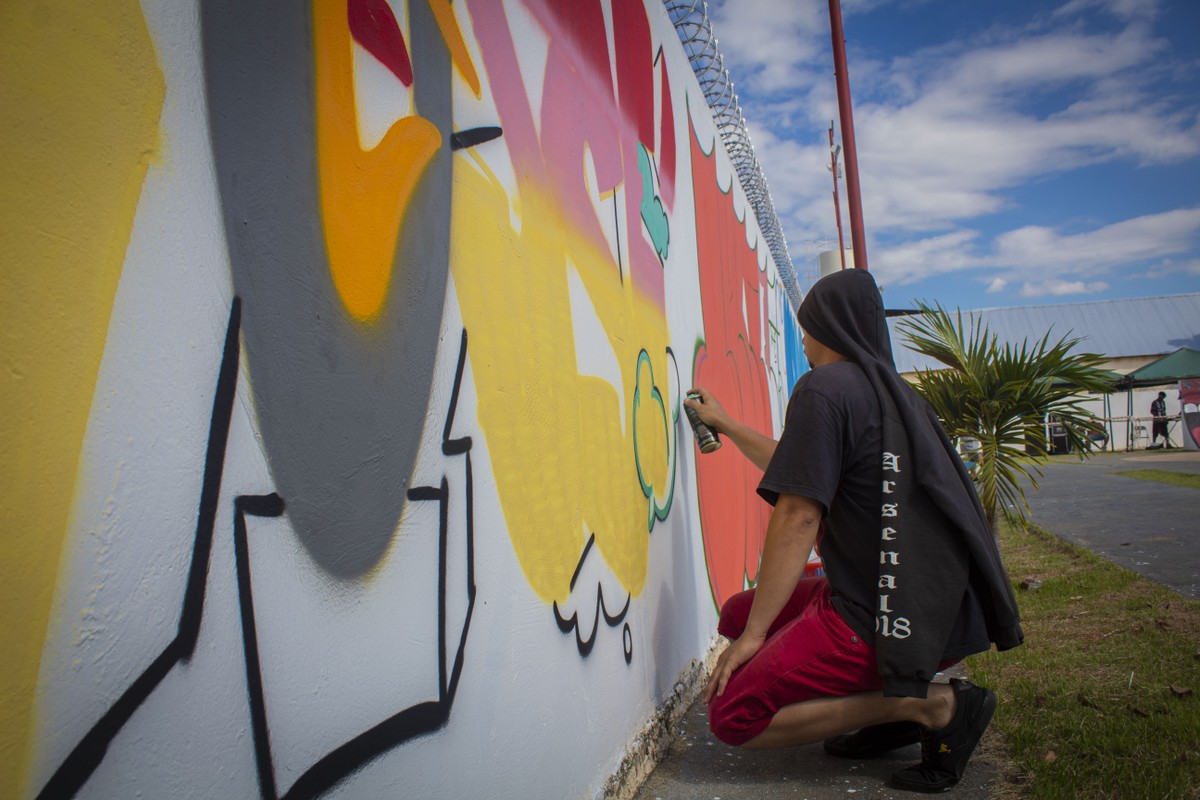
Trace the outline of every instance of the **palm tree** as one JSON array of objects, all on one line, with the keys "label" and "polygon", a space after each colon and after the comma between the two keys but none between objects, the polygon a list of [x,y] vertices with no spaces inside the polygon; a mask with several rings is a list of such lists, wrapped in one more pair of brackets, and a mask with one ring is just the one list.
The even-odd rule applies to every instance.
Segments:
[{"label": "palm tree", "polygon": [[981,443],[975,486],[994,533],[999,510],[1010,522],[1023,523],[1030,510],[1020,481],[1024,475],[1036,489],[1041,472],[1038,466],[1049,454],[1044,415],[1051,414],[1062,423],[1072,450],[1087,453],[1086,433],[1098,419],[1082,407],[1081,392],[1107,390],[1106,372],[1097,366],[1104,360],[1097,354],[1071,352],[1080,340],[1063,337],[1052,343],[1049,332],[1031,346],[1024,340],[1019,347],[999,343],[977,317],[965,326],[961,310],[952,317],[938,304],[919,303],[919,314],[903,319],[897,329],[908,337],[909,347],[946,365],[948,369],[918,370],[915,388],[932,406],[951,438],[974,437]]}]

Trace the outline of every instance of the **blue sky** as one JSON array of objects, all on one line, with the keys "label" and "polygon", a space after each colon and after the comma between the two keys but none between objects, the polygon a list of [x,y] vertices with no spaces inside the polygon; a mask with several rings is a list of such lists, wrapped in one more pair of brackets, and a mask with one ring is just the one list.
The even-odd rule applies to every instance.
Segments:
[{"label": "blue sky", "polygon": [[[1200,1],[1183,0],[842,0],[869,262],[890,307],[907,307],[917,298],[965,309],[1137,297],[1200,291]],[[709,13],[798,273],[812,274],[813,253],[837,246],[827,130],[838,119],[827,0],[710,0]],[[846,244],[850,243],[845,181],[839,187]]]}]

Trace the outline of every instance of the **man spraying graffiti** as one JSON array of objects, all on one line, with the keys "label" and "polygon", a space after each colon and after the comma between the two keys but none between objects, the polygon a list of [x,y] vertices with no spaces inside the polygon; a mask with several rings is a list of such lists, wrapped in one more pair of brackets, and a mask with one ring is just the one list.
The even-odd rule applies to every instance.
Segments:
[{"label": "man spraying graffiti", "polygon": [[[893,775],[895,787],[918,791],[939,791],[957,783],[995,708],[995,693],[966,681],[932,682],[936,673],[975,652],[1016,647],[1023,641],[1016,603],[993,536],[962,463],[927,404],[900,378],[894,367],[882,299],[871,275],[863,270],[847,270],[825,277],[810,290],[797,313],[811,370],[794,386],[783,432],[778,443],[738,422],[703,388],[694,389],[702,401],[686,400],[702,421],[727,436],[764,474],[757,491],[772,506],[756,587],[733,597],[722,608],[718,631],[732,641],[714,667],[705,694],[714,735],[731,745],[756,748],[790,746],[823,740],[830,755],[855,758],[873,757],[920,740],[922,761]],[[802,578],[808,554],[819,541],[826,577]]]}]

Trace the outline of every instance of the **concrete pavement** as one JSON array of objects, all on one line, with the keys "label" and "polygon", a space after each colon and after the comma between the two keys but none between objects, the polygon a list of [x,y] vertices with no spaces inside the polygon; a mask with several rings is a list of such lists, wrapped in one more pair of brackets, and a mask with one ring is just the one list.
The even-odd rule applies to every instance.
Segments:
[{"label": "concrete pavement", "polygon": [[[1044,466],[1039,490],[1026,490],[1034,523],[1188,597],[1200,600],[1200,491],[1112,474],[1123,471],[1153,469],[1200,474],[1200,453],[1171,450],[1097,454],[1084,463],[1070,457],[1056,457]],[[635,795],[635,800],[756,800],[797,799],[910,800],[918,795],[889,788],[886,780],[893,772],[919,760],[919,748],[915,745],[877,760],[844,760],[827,757],[819,744],[776,751],[745,751],[723,745],[710,734],[703,702],[696,701],[687,712],[667,755]],[[952,795],[957,800],[978,800],[1011,795],[1000,743],[988,732]]]},{"label": "concrete pavement", "polygon": [[[892,773],[920,761],[920,746],[912,745],[883,758],[867,760],[836,759],[825,755],[820,744],[780,750],[756,751],[728,747],[711,736],[704,704],[698,700],[689,710],[667,755],[635,796],[635,800],[837,800],[910,800],[922,796],[890,788],[887,780]],[[986,735],[953,794],[956,800],[987,800],[995,796],[1005,780],[997,741]]]}]

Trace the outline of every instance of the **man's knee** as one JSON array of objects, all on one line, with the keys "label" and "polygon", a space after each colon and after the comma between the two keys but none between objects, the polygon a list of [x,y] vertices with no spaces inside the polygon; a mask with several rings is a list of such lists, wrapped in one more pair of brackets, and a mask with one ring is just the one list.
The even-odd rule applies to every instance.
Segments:
[{"label": "man's knee", "polygon": [[727,695],[722,697],[714,697],[708,708],[710,730],[717,739],[730,746],[740,747],[760,733],[769,724],[770,719],[748,707],[744,702],[730,703]]},{"label": "man's knee", "polygon": [[710,731],[718,740],[730,746],[739,747],[748,739],[743,726],[736,724],[730,719],[726,717],[719,717],[710,713],[709,721]]},{"label": "man's knee", "polygon": [[753,601],[754,595],[754,590],[747,590],[734,595],[725,602],[722,607],[717,627],[718,633],[730,639],[735,639],[741,636],[746,624]]}]

